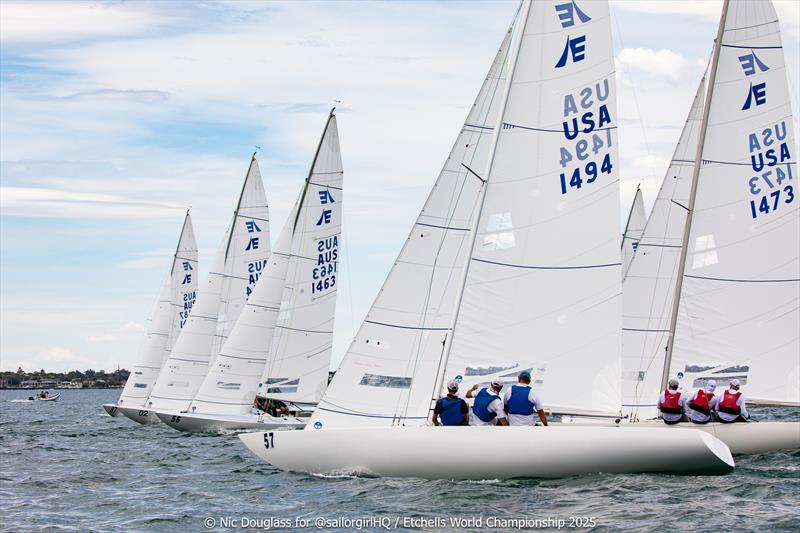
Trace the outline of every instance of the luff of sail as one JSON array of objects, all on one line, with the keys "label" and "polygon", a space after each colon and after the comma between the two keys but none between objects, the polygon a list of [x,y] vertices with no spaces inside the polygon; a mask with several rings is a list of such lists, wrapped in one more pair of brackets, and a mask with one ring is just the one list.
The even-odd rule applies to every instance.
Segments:
[{"label": "luff of sail", "polygon": [[637,187],[627,221],[621,244],[623,267],[623,282],[627,274],[645,227],[647,221],[641,188]]},{"label": "luff of sail", "polygon": [[533,2],[523,28],[516,67],[509,80],[510,89],[497,136],[497,147],[486,176],[486,188],[445,376],[468,386],[497,378],[514,383],[521,370],[531,371],[534,388],[542,395],[547,406],[557,412],[614,415],[620,410],[621,267],[619,240],[619,188],[617,146],[617,110],[609,10],[607,2]]},{"label": "luff of sail", "polygon": [[205,283],[199,292],[194,311],[170,355],[147,403],[147,409],[186,410],[193,399],[244,304],[256,283],[269,254],[270,246],[267,200],[255,155],[251,160],[229,229],[216,253],[214,263]]},{"label": "luff of sail", "polygon": [[692,175],[696,154],[705,90],[705,78],[700,83],[668,168],[623,285],[622,380],[623,414],[630,414],[632,419],[655,417],[664,358],[666,354],[671,310]]},{"label": "luff of sail", "polygon": [[745,390],[750,400],[762,403],[800,405],[800,213],[798,196],[796,152],[790,97],[777,16],[770,1],[731,0],[723,20],[716,79],[710,81],[707,126],[689,224],[689,232],[672,349],[671,374],[684,373],[684,386],[693,386],[708,378],[737,376],[746,383]]},{"label": "luff of sail", "polygon": [[139,407],[144,406],[162,367],[191,310],[197,286],[196,272],[198,251],[190,215],[188,211],[185,216],[176,250],[169,273],[164,282],[160,291],[158,301],[148,324],[145,342],[117,403],[122,406]]},{"label": "luff of sail", "polygon": [[469,230],[481,181],[467,169],[481,170],[485,167],[490,141],[499,111],[499,93],[505,80],[509,48],[512,34],[510,29],[506,34],[446,161],[401,251],[334,377],[307,427],[329,428],[386,425],[418,425],[424,422],[442,349],[450,324],[458,281],[464,262]]}]

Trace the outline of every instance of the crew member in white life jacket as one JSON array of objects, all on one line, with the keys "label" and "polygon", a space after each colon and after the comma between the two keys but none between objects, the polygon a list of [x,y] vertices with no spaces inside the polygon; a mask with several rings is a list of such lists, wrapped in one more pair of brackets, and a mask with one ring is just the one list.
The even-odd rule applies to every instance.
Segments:
[{"label": "crew member in white life jacket", "polygon": [[668,387],[665,391],[661,393],[658,403],[658,407],[661,413],[662,418],[666,424],[673,425],[685,420],[684,410],[685,412],[686,402],[680,391],[678,391],[679,383],[676,379],[670,379],[668,383]]},{"label": "crew member in white life jacket", "polygon": [[531,376],[528,371],[522,371],[518,377],[518,383],[510,387],[507,391],[504,397],[505,410],[508,416],[509,425],[514,426],[531,426],[535,424],[535,420],[533,414],[536,412],[543,425],[548,426],[547,418],[542,407],[542,403],[530,386]]},{"label": "crew member in white life jacket", "polygon": [[686,412],[688,417],[692,422],[700,424],[708,423],[711,419],[711,412],[716,409],[718,398],[713,394],[716,388],[716,384],[715,380],[709,380],[703,389],[699,389],[690,397],[686,403]]},{"label": "crew member in white life jacket", "polygon": [[744,395],[739,390],[741,385],[739,380],[735,378],[730,380],[730,385],[729,389],[725,390],[717,405],[717,414],[719,421],[724,423],[741,422],[747,422],[749,414],[746,408],[746,403]]},{"label": "crew member in white life jacket", "polygon": [[432,423],[436,426],[452,426],[469,425],[469,408],[467,403],[462,399],[457,396],[458,388],[458,382],[455,380],[450,380],[447,384],[448,394],[437,401],[431,419]]},{"label": "crew member in white life jacket", "polygon": [[503,405],[503,400],[499,395],[503,386],[502,380],[494,379],[488,387],[481,388],[476,395],[475,392],[480,385],[476,384],[466,393],[466,398],[475,398],[472,409],[473,414],[470,425],[479,426],[496,425],[505,426],[509,425]]}]

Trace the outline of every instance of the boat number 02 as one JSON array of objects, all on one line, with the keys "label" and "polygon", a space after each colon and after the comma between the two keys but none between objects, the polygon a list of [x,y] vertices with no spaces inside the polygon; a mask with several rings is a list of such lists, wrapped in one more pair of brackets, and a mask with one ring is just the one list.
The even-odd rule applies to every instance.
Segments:
[{"label": "boat number 02", "polygon": [[144,417],[148,415],[149,411],[147,410],[142,410],[138,411],[138,416],[140,417]]},{"label": "boat number 02", "polygon": [[274,433],[272,432],[267,432],[269,433],[264,433],[264,444],[266,449],[274,448]]}]

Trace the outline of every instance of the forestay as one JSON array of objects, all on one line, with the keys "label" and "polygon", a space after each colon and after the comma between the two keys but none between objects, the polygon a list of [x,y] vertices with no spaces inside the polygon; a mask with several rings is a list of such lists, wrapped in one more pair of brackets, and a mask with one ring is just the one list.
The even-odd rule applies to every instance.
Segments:
[{"label": "forestay", "polygon": [[466,246],[481,181],[467,168],[480,172],[485,166],[491,138],[498,115],[500,95],[505,79],[511,33],[510,29],[505,37],[444,165],[398,257],[312,418],[308,427],[326,428],[374,425],[420,425],[426,417],[444,340],[449,330],[458,283],[464,263]]},{"label": "forestay", "polygon": [[688,201],[702,115],[705,89],[705,78],[698,88],[669,166],[638,245],[637,251],[624,280],[623,297],[622,368],[623,400],[623,413],[642,419],[656,417],[656,407],[662,375],[663,362],[666,352],[672,305]]},{"label": "forestay", "polygon": [[777,17],[770,1],[732,0],[722,23],[724,28],[714,89],[708,103],[708,125],[698,176],[676,327],[671,373],[685,372],[684,386],[692,386],[701,371],[705,377],[738,375],[745,383],[747,397],[758,402],[800,405],[800,204],[797,180],[796,150],[789,90]]},{"label": "forestay", "polygon": [[445,377],[460,380],[468,387],[497,377],[512,382],[521,370],[529,370],[548,408],[567,413],[619,414],[620,402],[621,273],[619,234],[619,188],[617,146],[617,108],[608,2],[544,1],[531,4],[523,29],[494,155],[490,161],[484,198]]},{"label": "forestay", "polygon": [[186,410],[194,397],[235,321],[254,287],[269,255],[270,245],[267,201],[257,162],[254,156],[251,161],[229,229],[215,256],[214,263],[205,284],[199,292],[195,308],[170,355],[147,403],[148,409],[177,410]]},{"label": "forestay", "polygon": [[641,188],[637,187],[627,221],[621,244],[623,267],[623,282],[629,269],[640,240],[642,236],[647,219]]},{"label": "forestay", "polygon": [[157,303],[148,322],[145,341],[130,375],[121,394],[118,404],[128,406],[143,406],[172,347],[179,335],[192,309],[196,293],[197,285],[196,275],[198,250],[190,216],[187,211],[183,224],[178,244],[173,259],[170,271],[161,288]]}]

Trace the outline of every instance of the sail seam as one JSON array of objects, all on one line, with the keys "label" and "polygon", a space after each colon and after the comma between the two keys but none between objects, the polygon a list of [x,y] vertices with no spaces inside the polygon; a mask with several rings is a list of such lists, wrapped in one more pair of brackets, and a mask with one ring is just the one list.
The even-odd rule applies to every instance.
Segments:
[{"label": "sail seam", "polygon": [[601,268],[621,266],[621,262],[603,264],[572,266],[549,266],[527,265],[521,265],[499,262],[486,260],[473,257],[472,260],[474,261],[496,265],[516,268],[529,269],[552,270],[563,270],[586,269]]}]

